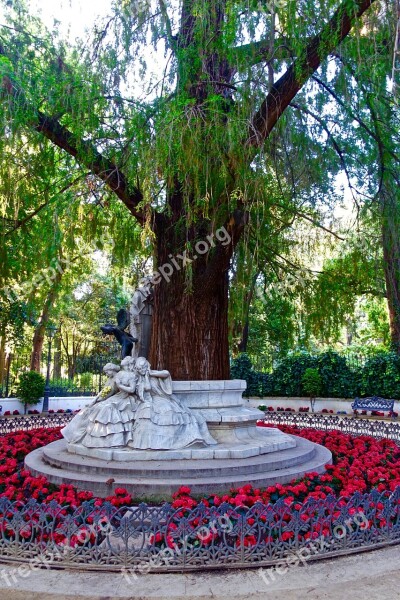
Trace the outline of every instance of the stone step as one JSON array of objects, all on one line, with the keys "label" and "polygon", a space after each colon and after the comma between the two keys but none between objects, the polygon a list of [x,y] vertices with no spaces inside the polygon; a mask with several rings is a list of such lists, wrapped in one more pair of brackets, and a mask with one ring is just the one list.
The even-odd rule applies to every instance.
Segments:
[{"label": "stone step", "polygon": [[[278,452],[246,458],[234,459],[197,459],[162,461],[157,461],[157,452],[153,460],[134,460],[127,462],[110,462],[69,453],[63,440],[56,441],[43,448],[42,458],[44,462],[56,468],[79,473],[93,473],[111,476],[124,476],[129,473],[130,477],[178,478],[184,471],[185,477],[192,479],[206,478],[207,476],[218,477],[257,473],[278,470],[303,463],[312,459],[315,453],[315,445],[303,438],[296,438],[297,443],[296,447]],[[241,447],[246,448],[245,443]]]},{"label": "stone step", "polygon": [[267,428],[245,425],[239,428],[226,423],[221,430],[211,432],[218,443],[207,447],[195,445],[176,450],[137,450],[130,448],[87,448],[79,444],[68,444],[68,452],[75,455],[107,461],[120,462],[155,461],[165,461],[169,462],[178,460],[201,459],[213,460],[218,459],[241,459],[285,450],[296,446],[296,442],[293,438],[275,428]]},{"label": "stone step", "polygon": [[75,486],[79,489],[92,491],[95,496],[105,497],[112,494],[116,487],[125,487],[135,498],[155,501],[168,500],[181,485],[188,485],[194,495],[207,495],[225,493],[231,487],[238,488],[248,484],[263,488],[276,483],[287,483],[302,476],[306,473],[312,471],[320,473],[324,472],[326,464],[331,463],[331,453],[325,448],[315,444],[313,456],[301,464],[294,464],[275,470],[268,470],[255,473],[246,473],[226,475],[219,477],[214,477],[209,474],[205,477],[196,478],[186,475],[183,464],[181,472],[173,477],[141,477],[125,475],[114,475],[105,467],[103,474],[97,473],[80,473],[51,466],[43,460],[43,448],[33,451],[26,459],[25,465],[33,475],[45,475],[50,482],[57,484],[67,483]]}]

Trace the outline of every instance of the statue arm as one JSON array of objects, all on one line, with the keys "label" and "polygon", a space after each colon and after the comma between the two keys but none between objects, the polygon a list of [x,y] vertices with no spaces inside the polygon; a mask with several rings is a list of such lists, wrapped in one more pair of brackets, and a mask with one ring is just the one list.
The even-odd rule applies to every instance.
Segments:
[{"label": "statue arm", "polygon": [[[102,390],[88,406],[94,406],[94,405],[103,401],[111,396],[118,391],[114,378],[110,378],[107,383]],[[105,395],[103,391],[107,390],[108,388],[108,391]]]},{"label": "statue arm", "polygon": [[149,374],[151,376],[160,378],[165,379],[169,377],[170,377],[170,375],[169,371],[165,370],[157,371],[159,370],[150,370]]},{"label": "statue arm", "polygon": [[120,385],[118,386],[120,390],[125,392],[129,394],[134,394],[136,390],[136,386],[135,385],[131,386],[127,386],[122,384],[118,384]]},{"label": "statue arm", "polygon": [[128,378],[128,383],[122,376],[121,378],[117,376],[116,383],[117,386],[119,390],[129,394],[134,394],[136,390],[136,379],[132,377]]}]

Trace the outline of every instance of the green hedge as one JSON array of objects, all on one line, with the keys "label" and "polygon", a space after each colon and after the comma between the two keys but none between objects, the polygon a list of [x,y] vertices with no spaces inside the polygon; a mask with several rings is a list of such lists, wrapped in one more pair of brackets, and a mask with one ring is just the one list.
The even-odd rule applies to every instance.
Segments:
[{"label": "green hedge", "polygon": [[245,395],[258,397],[279,396],[307,396],[302,383],[304,374],[307,369],[317,369],[321,377],[322,383],[322,389],[320,397],[347,398],[362,397],[376,395],[387,398],[400,399],[400,356],[394,353],[380,353],[368,359],[363,367],[350,368],[345,357],[335,352],[329,351],[316,356],[305,353],[293,355],[281,360],[272,373],[260,373],[254,370],[248,356],[243,354],[233,361],[231,372],[232,378],[245,379],[248,385]]}]

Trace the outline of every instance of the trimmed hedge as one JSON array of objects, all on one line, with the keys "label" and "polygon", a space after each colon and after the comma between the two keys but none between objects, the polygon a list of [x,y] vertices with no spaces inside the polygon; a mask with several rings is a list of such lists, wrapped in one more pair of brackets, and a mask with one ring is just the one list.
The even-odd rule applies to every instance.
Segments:
[{"label": "trimmed hedge", "polygon": [[353,369],[349,366],[345,357],[333,351],[329,351],[316,356],[305,353],[289,356],[281,360],[272,373],[261,373],[254,370],[250,359],[245,353],[233,361],[231,372],[232,378],[245,379],[248,385],[245,396],[265,397],[272,396],[307,396],[302,383],[304,374],[307,369],[317,369],[321,377],[322,387],[319,397],[346,398],[362,397],[376,395],[387,398],[400,399],[400,356],[392,352],[378,354],[367,360],[364,366]]}]

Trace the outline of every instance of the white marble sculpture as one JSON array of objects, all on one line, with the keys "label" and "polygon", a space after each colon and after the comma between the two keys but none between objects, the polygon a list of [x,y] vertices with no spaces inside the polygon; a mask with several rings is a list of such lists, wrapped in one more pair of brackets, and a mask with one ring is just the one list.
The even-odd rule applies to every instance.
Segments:
[{"label": "white marble sculpture", "polygon": [[103,368],[104,372],[109,376],[105,387],[93,403],[78,413],[74,418],[61,432],[69,443],[80,444],[88,448],[100,448],[123,447],[132,439],[132,425],[137,404],[135,396],[136,376],[134,372],[135,360],[131,357],[127,357],[121,361],[121,368],[110,363]]},{"label": "white marble sculpture", "polygon": [[101,448],[105,449],[116,448],[155,450],[172,450],[185,448],[194,444],[204,446],[217,444],[210,434],[204,417],[183,406],[172,393],[172,380],[168,371],[159,371],[151,370],[149,362],[143,357],[136,358],[127,357],[121,361],[121,368],[111,363],[103,368],[108,377],[106,386],[91,404],[77,414],[61,432],[68,443],[92,449]]},{"label": "white marble sculpture", "polygon": [[70,443],[81,443],[82,439],[85,437],[89,423],[89,417],[98,403],[105,401],[117,391],[115,380],[116,374],[120,371],[120,367],[112,363],[109,363],[104,366],[103,371],[107,375],[107,380],[105,385],[101,392],[96,397],[96,398],[83,409],[61,430],[63,437]]},{"label": "white marble sculpture", "polygon": [[153,296],[152,277],[145,277],[141,286],[136,289],[133,295],[130,310],[130,335],[138,340],[134,345],[132,352],[132,356],[136,358],[140,356],[148,358],[151,334],[153,305],[152,307]]},{"label": "white marble sculpture", "polygon": [[133,431],[133,438],[129,446],[136,449],[152,449],[167,450],[184,448],[194,444],[212,445],[217,443],[209,433],[205,419],[199,415],[195,415],[190,409],[183,406],[172,394],[172,380],[168,371],[151,371],[149,362],[144,357],[139,357],[136,361],[136,367],[137,381],[136,392],[139,403],[136,413]]}]

